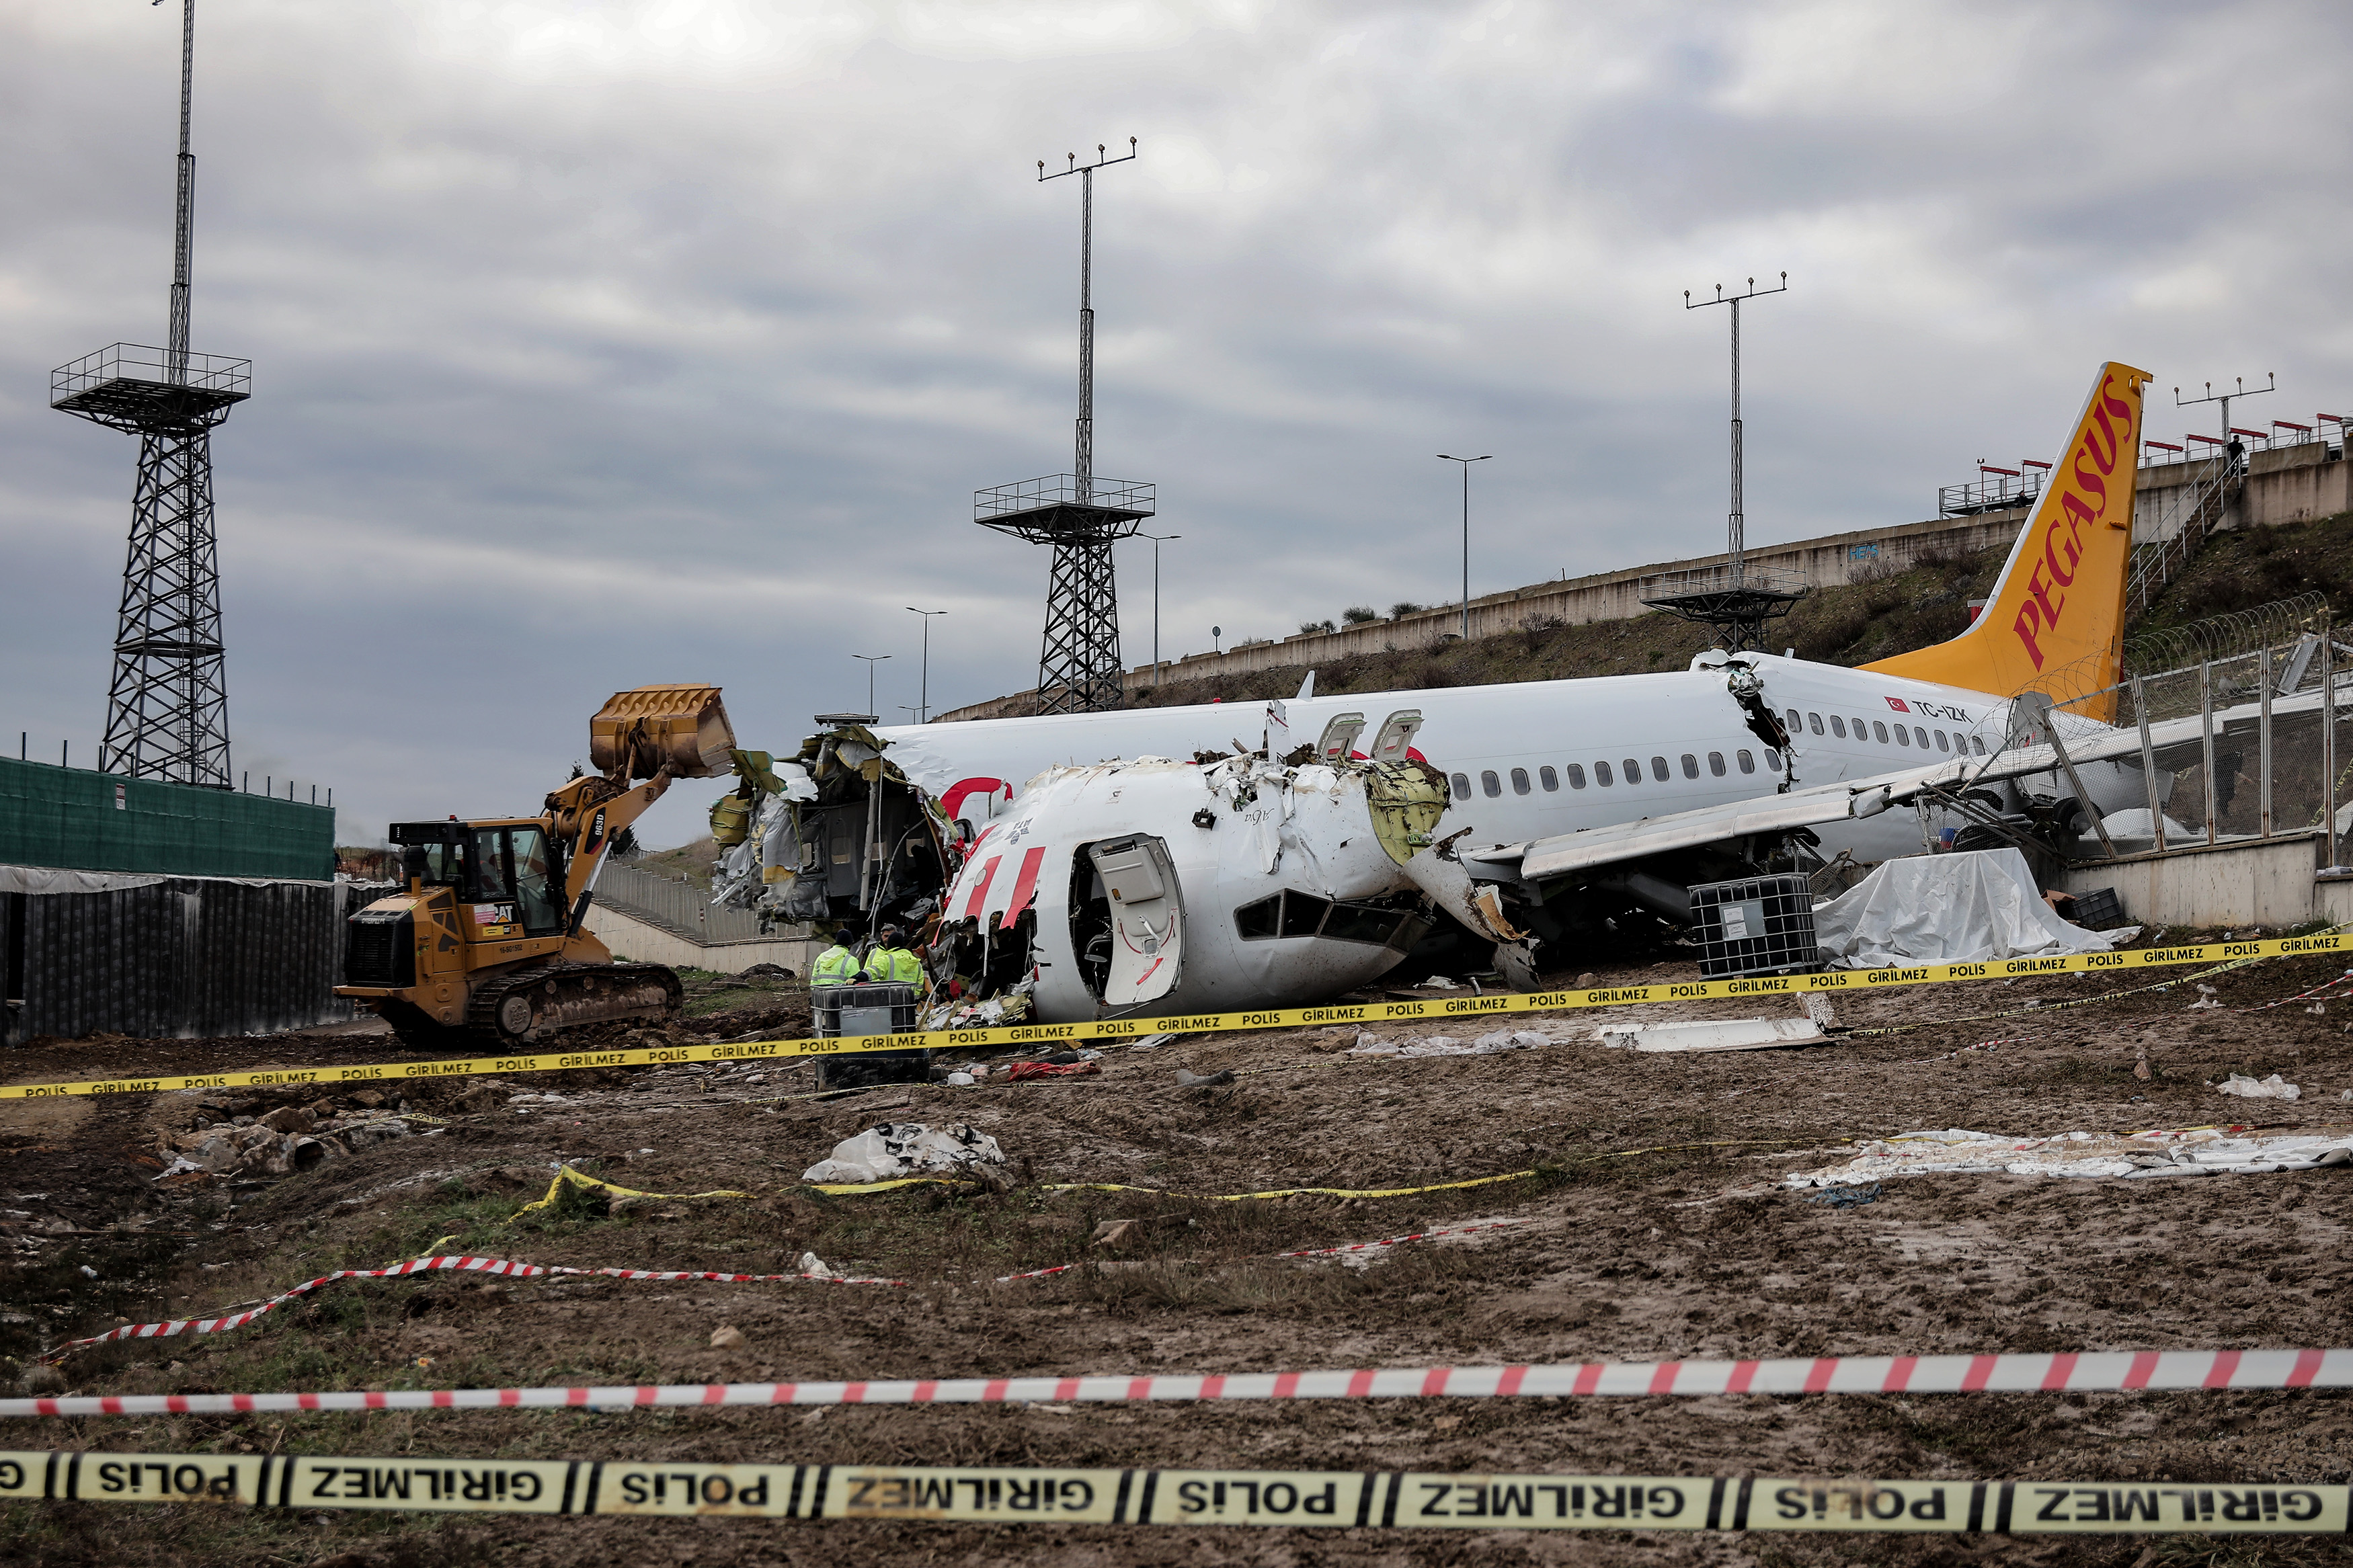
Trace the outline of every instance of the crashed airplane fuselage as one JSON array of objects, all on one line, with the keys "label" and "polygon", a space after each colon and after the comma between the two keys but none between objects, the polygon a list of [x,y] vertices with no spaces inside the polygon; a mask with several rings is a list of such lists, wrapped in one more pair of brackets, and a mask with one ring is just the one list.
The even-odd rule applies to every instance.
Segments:
[{"label": "crashed airplane fuselage", "polygon": [[1445,808],[1444,781],[1419,763],[1277,762],[1255,752],[1193,763],[1155,758],[1048,772],[1035,779],[968,849],[932,944],[936,973],[954,973],[976,997],[1027,984],[1034,1016],[1050,1023],[1139,1013],[1155,1016],[1313,1003],[1377,980],[1446,914],[1505,939],[1475,905],[1475,889],[1432,834]]}]

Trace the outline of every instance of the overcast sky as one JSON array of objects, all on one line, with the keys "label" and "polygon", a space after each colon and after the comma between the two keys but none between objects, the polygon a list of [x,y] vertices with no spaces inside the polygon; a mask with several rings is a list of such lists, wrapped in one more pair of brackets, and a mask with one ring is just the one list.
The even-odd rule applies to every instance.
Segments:
[{"label": "overcast sky", "polygon": [[[2353,412],[2345,275],[2352,12],[2340,5],[1394,5],[1278,0],[788,4],[779,0],[204,0],[197,36],[195,348],[254,360],[254,392],[214,441],[236,768],[333,786],[345,843],[406,817],[528,812],[585,751],[586,718],[614,689],[657,681],[720,682],[744,744],[790,750],[818,710],[863,708],[870,653],[883,715],[918,701],[918,605],[931,609],[934,709],[1021,689],[1034,679],[1048,554],[972,524],[974,489],[1068,468],[1074,398],[1078,182],[1036,183],[1036,161],[1138,137],[1140,157],[1097,177],[1098,470],[1159,485],[1164,655],[1292,630],[1352,605],[1446,598],[1459,569],[1456,472],[1436,452],[1494,452],[1472,484],[1472,592],[1722,548],[1726,311],[1683,311],[1682,291],[1788,271],[1789,293],[1744,310],[1749,538],[1765,542],[1933,516],[1936,486],[2054,451],[2103,358],[2153,370],[2152,436],[2212,428],[2211,410],[2175,412],[2168,388],[2276,371],[2281,388],[2234,423]],[[0,728],[87,763],[100,735],[136,442],[46,408],[48,370],[111,341],[161,342],[169,275],[179,10],[135,0],[0,0]],[[1151,655],[1150,546],[1124,545],[1119,562],[1128,663]],[[656,844],[695,836],[710,787],[683,785],[649,820]]]}]

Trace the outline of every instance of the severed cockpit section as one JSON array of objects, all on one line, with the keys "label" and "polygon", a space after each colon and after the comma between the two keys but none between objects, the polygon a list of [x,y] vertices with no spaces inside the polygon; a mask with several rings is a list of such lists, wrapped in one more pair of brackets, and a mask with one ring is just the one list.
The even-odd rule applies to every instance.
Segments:
[{"label": "severed cockpit section", "polygon": [[959,828],[883,754],[886,745],[860,722],[842,721],[804,742],[797,756],[780,760],[769,752],[733,752],[737,788],[712,807],[712,831],[720,852],[713,880],[713,902],[754,910],[765,928],[804,922],[825,931],[868,937],[892,925],[916,934],[936,918],[941,890],[960,863]]}]

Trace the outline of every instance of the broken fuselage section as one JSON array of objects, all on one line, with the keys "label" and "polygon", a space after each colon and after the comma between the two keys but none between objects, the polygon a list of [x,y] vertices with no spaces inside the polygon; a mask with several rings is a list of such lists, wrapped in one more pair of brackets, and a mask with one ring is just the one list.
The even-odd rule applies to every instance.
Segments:
[{"label": "broken fuselage section", "polygon": [[939,1026],[992,1021],[991,1002],[1010,993],[1028,995],[1027,1015],[1047,1022],[1295,1005],[1321,1001],[1377,980],[1450,914],[1478,919],[1475,889],[1433,838],[1448,800],[1444,778],[1420,763],[1314,760],[1304,747],[1293,760],[1271,761],[1264,752],[1183,763],[1156,757],[1050,771],[1034,779],[972,845],[948,893],[929,955],[938,994],[953,976],[962,997],[934,1013]]},{"label": "broken fuselage section", "polygon": [[734,752],[737,789],[712,806],[711,826],[721,854],[714,870],[713,902],[755,910],[766,928],[797,922],[857,939],[896,925],[915,938],[936,918],[941,889],[961,863],[958,831],[925,794],[884,758],[884,743],[861,724],[843,723],[805,741],[797,757],[780,760],[767,752]]}]

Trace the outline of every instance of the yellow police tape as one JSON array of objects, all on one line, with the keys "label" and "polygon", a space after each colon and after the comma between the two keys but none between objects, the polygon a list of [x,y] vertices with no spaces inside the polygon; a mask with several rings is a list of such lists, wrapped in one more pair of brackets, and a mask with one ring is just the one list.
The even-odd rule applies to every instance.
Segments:
[{"label": "yellow police tape", "polygon": [[[1060,1047],[1092,1040],[1430,1019],[1485,1017],[1672,1002],[1750,999],[1820,992],[1863,993],[1930,984],[2070,973],[2130,973],[2161,967],[2353,952],[2353,933],[2329,933],[2132,951],[1735,979],[1250,1011],[915,1032],[887,1037],[892,1050],[1016,1046]],[[241,1087],[305,1086],[822,1056],[873,1051],[877,1036],[549,1052],[460,1059],[379,1063],[95,1081],[0,1086],[0,1100]]]},{"label": "yellow police tape", "polygon": [[[1216,1194],[1194,1194],[1119,1184],[1090,1183],[1041,1184],[1039,1192],[1124,1192],[1202,1202],[1238,1202],[1302,1196],[1384,1198],[1469,1189],[1539,1177],[1576,1166],[1647,1154],[1704,1149],[1853,1142],[1852,1139],[1740,1139],[1671,1144],[1610,1152],[1563,1161],[1555,1165],[1426,1185],[1375,1189],[1303,1187]],[[503,1223],[512,1223],[525,1214],[551,1207],[565,1185],[658,1201],[689,1201],[710,1198],[754,1198],[755,1194],[723,1189],[688,1195],[645,1193],[586,1174],[567,1164],[559,1164],[545,1195],[521,1207]],[[926,1175],[860,1184],[812,1184],[797,1188],[830,1195],[866,1195],[928,1184],[975,1186],[971,1176]],[[453,1235],[433,1244],[433,1248],[456,1238]]]},{"label": "yellow police tape", "polygon": [[2353,1512],[2353,1488],[2338,1485],[2020,1481],[1820,1480],[1805,1479],[1218,1470],[551,1461],[91,1452],[0,1452],[0,1500],[240,1504],[270,1509],[788,1519],[1345,1528],[1995,1533],[2014,1535],[2147,1533],[2275,1534],[2343,1533]]}]

